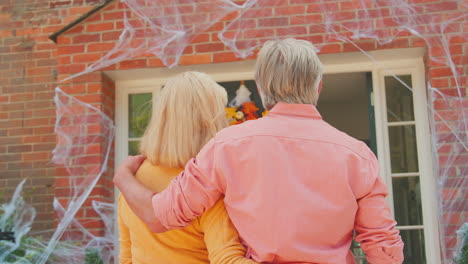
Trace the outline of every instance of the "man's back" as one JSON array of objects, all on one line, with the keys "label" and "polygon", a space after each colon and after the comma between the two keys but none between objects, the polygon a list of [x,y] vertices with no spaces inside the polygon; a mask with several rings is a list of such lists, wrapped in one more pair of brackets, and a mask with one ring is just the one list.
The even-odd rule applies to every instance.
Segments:
[{"label": "man's back", "polygon": [[226,209],[244,244],[248,247],[247,256],[259,262],[281,263],[355,263],[349,250],[354,230],[358,233],[356,239],[361,245],[370,263],[401,263],[403,259],[402,250],[403,245],[385,200],[387,189],[380,179],[377,160],[370,150],[362,143],[335,129],[322,120],[314,105],[277,104],[265,118],[223,130],[201,150],[196,159],[188,163],[183,174],[177,177],[166,190],[152,197],[156,216],[167,229],[183,227],[213,204],[224,192]]},{"label": "man's back", "polygon": [[322,120],[313,105],[294,105],[278,104],[266,117],[223,130],[216,138],[216,155],[218,160],[224,163],[217,168],[226,180],[225,201],[229,215],[249,249],[248,253],[254,260],[279,263],[287,261],[306,262],[311,260],[321,263],[353,263],[345,261],[348,256],[353,233],[355,218],[358,207],[357,200],[365,195],[371,187],[372,177],[368,172],[373,156],[365,144],[335,129]]}]

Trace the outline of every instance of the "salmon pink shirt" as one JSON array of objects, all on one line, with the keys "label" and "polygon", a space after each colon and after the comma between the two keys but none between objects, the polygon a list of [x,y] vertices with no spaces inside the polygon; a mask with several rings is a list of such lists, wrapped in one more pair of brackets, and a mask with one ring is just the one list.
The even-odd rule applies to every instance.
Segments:
[{"label": "salmon pink shirt", "polygon": [[224,194],[226,209],[244,244],[247,248],[247,256],[258,262],[279,263],[355,263],[350,247],[354,230],[370,264],[403,263],[403,244],[385,199],[388,192],[379,175],[378,162],[369,148],[363,143],[334,128],[322,120],[321,116],[313,105],[286,104],[279,103],[263,118],[227,128],[217,134],[186,167],[184,172],[174,179],[167,189],[153,196],[152,201],[155,215],[166,228],[171,229],[184,227],[210,207]]}]

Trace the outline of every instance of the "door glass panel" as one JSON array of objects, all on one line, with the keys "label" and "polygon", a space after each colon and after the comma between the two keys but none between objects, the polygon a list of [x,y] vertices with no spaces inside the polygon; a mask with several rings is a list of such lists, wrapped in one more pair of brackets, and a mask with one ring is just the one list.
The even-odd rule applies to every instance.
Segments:
[{"label": "door glass panel", "polygon": [[395,217],[398,224],[403,226],[414,225],[423,225],[420,185],[419,177],[403,177],[401,178],[393,178],[393,193],[395,209]]},{"label": "door glass panel", "polygon": [[[411,81],[411,75],[398,75],[399,80],[392,76],[386,76],[385,79],[386,101],[387,103],[387,116],[388,122],[410,121],[414,120],[413,95],[412,91],[407,88],[412,86]],[[404,84],[405,84],[409,87],[406,87]],[[401,84],[400,80],[403,82]]]},{"label": "door glass panel", "polygon": [[151,115],[152,103],[152,93],[143,93],[141,94],[130,94],[129,97],[129,138],[137,138],[142,136],[150,120]]},{"label": "door glass panel", "polygon": [[418,172],[418,163],[417,146],[415,130],[415,125],[409,126],[403,126],[389,127],[389,139],[390,147],[391,167],[392,173]]},{"label": "door glass panel", "polygon": [[128,144],[128,155],[138,155],[139,153],[139,143],[141,142],[137,141],[129,141]]},{"label": "door glass panel", "polygon": [[422,264],[426,263],[424,244],[424,235],[423,230],[400,230],[400,234],[403,240],[404,244],[404,264]]}]

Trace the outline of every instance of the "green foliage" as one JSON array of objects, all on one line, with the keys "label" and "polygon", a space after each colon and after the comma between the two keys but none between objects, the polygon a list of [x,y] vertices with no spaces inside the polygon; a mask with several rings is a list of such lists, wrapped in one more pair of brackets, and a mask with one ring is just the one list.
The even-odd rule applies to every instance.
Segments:
[{"label": "green foliage", "polygon": [[460,230],[456,232],[461,236],[461,249],[459,254],[457,257],[455,262],[458,264],[468,264],[468,225],[466,222],[460,229]]},{"label": "green foliage", "polygon": [[85,258],[84,263],[87,264],[104,264],[99,254],[99,253],[98,249],[94,248],[87,248],[85,251]]},{"label": "green foliage", "polygon": [[458,263],[461,264],[468,264],[468,245],[464,245],[462,249],[461,253],[459,257]]},{"label": "green foliage", "polygon": [[[7,256],[3,259],[3,263],[34,263],[43,252],[43,248],[37,246],[37,238],[29,237],[26,236],[22,238],[18,248],[17,248]],[[15,244],[11,242],[7,241],[0,241],[0,249],[4,249],[6,250],[15,246]]]}]

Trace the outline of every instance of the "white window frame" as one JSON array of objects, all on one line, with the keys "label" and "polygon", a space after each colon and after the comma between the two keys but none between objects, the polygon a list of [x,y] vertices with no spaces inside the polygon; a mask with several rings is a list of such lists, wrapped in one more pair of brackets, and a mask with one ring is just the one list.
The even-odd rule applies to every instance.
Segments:
[{"label": "white window frame", "polygon": [[[384,84],[384,77],[390,75],[411,74],[412,78],[415,122],[416,120],[416,127],[417,148],[421,190],[426,258],[428,264],[441,264],[438,227],[436,189],[431,152],[431,142],[428,117],[427,98],[424,76],[424,50],[420,48],[402,49],[375,51],[370,52],[366,55],[362,53],[331,54],[320,56],[324,66],[324,73],[372,72],[373,96],[372,100],[374,104],[377,148],[380,166],[380,173],[389,188],[389,194],[388,201],[393,213],[393,198],[390,165],[387,119]],[[180,66],[174,69],[163,68],[106,72],[116,83],[116,136],[115,153],[116,167],[128,154],[128,94],[152,92],[153,103],[159,89],[167,79],[178,73],[190,70],[201,71],[207,73],[217,82],[246,80],[253,80],[253,71],[254,61],[243,61],[239,62],[189,66]]]}]

